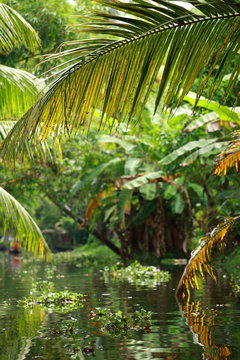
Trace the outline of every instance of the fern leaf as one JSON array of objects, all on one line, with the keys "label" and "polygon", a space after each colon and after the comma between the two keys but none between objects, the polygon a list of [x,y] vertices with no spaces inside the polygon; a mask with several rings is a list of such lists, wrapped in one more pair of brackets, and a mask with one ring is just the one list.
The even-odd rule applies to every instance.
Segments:
[{"label": "fern leaf", "polygon": [[176,290],[176,296],[180,296],[189,299],[190,295],[190,288],[198,288],[198,278],[203,279],[205,278],[204,272],[209,274],[212,278],[216,280],[216,275],[214,274],[214,270],[211,264],[211,260],[213,255],[214,250],[220,250],[225,242],[226,237],[235,221],[240,218],[238,217],[229,217],[225,218],[223,222],[217,225],[211,232],[201,239],[200,245],[193,251],[190,259],[186,267]]}]

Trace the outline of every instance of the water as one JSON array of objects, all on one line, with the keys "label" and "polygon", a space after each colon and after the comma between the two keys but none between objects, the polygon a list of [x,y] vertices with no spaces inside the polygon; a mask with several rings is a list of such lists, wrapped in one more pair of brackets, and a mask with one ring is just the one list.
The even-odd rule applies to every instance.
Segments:
[{"label": "water", "polygon": [[[113,281],[105,282],[98,268],[83,268],[64,266],[58,266],[53,275],[45,266],[4,254],[0,254],[0,360],[30,360],[35,359],[56,360],[83,359],[116,360],[120,359],[131,360],[146,360],[150,359],[179,360],[200,359],[211,360],[240,359],[240,319],[239,300],[231,296],[226,279],[222,278],[217,284],[209,280],[204,291],[200,292],[194,301],[184,306],[179,305],[174,296],[174,291],[183,267],[171,268],[173,280],[166,285],[160,285],[153,288],[130,285],[126,282]],[[65,314],[47,310],[40,306],[34,306],[28,310],[17,305],[17,300],[30,295],[33,281],[46,279],[50,280],[52,276],[56,286],[56,290],[69,290],[86,294],[87,300],[84,307]],[[96,323],[90,319],[91,309],[104,306],[130,314],[142,307],[153,312],[151,328],[147,331],[130,331],[124,336],[115,336],[102,333]],[[76,324],[76,333],[72,335],[68,333],[59,332],[58,328],[74,320]]]}]

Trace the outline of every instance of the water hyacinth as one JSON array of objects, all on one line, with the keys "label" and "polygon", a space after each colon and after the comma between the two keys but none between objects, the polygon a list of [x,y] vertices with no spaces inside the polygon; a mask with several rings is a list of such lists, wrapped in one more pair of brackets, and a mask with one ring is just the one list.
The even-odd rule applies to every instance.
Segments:
[{"label": "water hyacinth", "polygon": [[19,304],[24,306],[27,307],[32,306],[37,304],[42,305],[50,309],[57,311],[63,312],[67,312],[80,307],[83,307],[83,302],[86,296],[80,293],[75,293],[65,290],[67,291],[52,292],[48,292],[44,293],[40,296],[36,297],[32,296],[26,298],[19,301]]},{"label": "water hyacinth", "polygon": [[95,321],[94,326],[101,329],[100,331],[108,335],[120,336],[119,335],[125,336],[130,331],[142,331],[149,332],[151,324],[151,317],[153,313],[144,309],[140,309],[132,314],[127,314],[122,312],[121,310],[115,311],[113,309],[105,308],[96,308],[91,311],[91,319]]},{"label": "water hyacinth", "polygon": [[127,281],[132,284],[140,285],[153,286],[168,282],[171,278],[170,272],[161,270],[157,267],[153,266],[142,266],[139,262],[135,261],[135,262],[131,264],[127,267],[120,267],[119,264],[111,267],[105,267],[103,272],[105,281],[107,281],[111,278],[120,280]]}]

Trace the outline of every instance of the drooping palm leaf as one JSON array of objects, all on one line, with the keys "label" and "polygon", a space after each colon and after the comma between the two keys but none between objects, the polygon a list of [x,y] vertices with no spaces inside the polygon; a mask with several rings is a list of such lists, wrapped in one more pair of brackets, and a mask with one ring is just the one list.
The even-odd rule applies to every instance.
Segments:
[{"label": "drooping palm leaf", "polygon": [[223,245],[230,230],[232,226],[239,217],[229,217],[225,218],[223,222],[217,225],[211,232],[201,239],[200,245],[194,250],[181,278],[176,291],[176,296],[189,299],[190,295],[190,288],[198,288],[199,284],[198,282],[198,278],[204,279],[205,277],[204,272],[208,273],[212,278],[216,279],[213,268],[211,264],[211,261],[214,251],[222,249]]},{"label": "drooping palm leaf", "polygon": [[37,128],[41,127],[41,138],[45,139],[49,133],[58,134],[63,131],[71,132],[74,128],[84,126],[89,127],[94,118],[95,110],[101,111],[102,115],[99,126],[113,126],[114,121],[118,123],[139,117],[153,86],[157,87],[155,110],[162,101],[161,106],[168,107],[176,104],[177,95],[181,94],[179,103],[188,92],[195,78],[199,75],[198,97],[200,96],[210,77],[214,73],[212,92],[219,85],[231,62],[235,60],[229,83],[229,91],[236,84],[240,70],[240,58],[238,54],[240,39],[240,0],[228,0],[185,1],[193,5],[193,11],[169,1],[159,0],[152,1],[135,0],[129,3],[118,0],[100,1],[102,4],[121,12],[113,15],[108,13],[95,13],[89,26],[83,25],[81,30],[102,35],[110,34],[117,37],[116,42],[109,38],[82,41],[77,49],[69,51],[76,56],[65,63],[65,68],[56,69],[58,76],[53,82],[49,90],[25,115],[13,130],[5,144],[3,154],[7,153],[9,142],[22,144],[24,139],[33,137]]},{"label": "drooping palm leaf", "polygon": [[237,138],[232,140],[231,140],[227,146],[227,147],[218,157],[216,163],[216,165],[213,171],[214,174],[219,175],[226,174],[228,170],[232,167],[236,167],[235,168],[237,172],[239,168],[240,158],[240,131],[236,131],[233,135]]},{"label": "drooping palm leaf", "polygon": [[51,254],[47,244],[44,239],[39,228],[29,214],[16,199],[11,196],[7,191],[0,187],[0,229],[2,236],[6,233],[10,233],[19,242],[22,247],[28,251],[32,252],[36,255],[44,257],[50,261]]},{"label": "drooping palm leaf", "polygon": [[13,48],[18,46],[23,45],[30,50],[34,52],[40,45],[40,40],[37,34],[30,24],[18,13],[13,9],[5,4],[0,3],[0,54],[6,54],[10,52]]},{"label": "drooping palm leaf", "polygon": [[33,75],[25,71],[1,65],[0,64],[0,105],[0,119],[5,119],[9,117],[18,118],[24,114],[37,99],[37,96],[43,88],[43,82],[38,79]]},{"label": "drooping palm leaf", "polygon": [[[42,165],[47,164],[49,165],[52,164],[57,168],[62,159],[62,153],[61,140],[63,140],[59,138],[53,139],[49,137],[46,141],[42,142],[38,141],[34,146],[26,141],[24,145],[24,152],[20,154],[17,158],[17,160],[24,161],[25,165],[28,163],[36,163],[40,161]],[[16,123],[16,121],[5,120],[7,121],[0,121],[0,144],[2,143],[12,129]],[[6,159],[5,162],[11,165],[13,159]],[[37,134],[35,136],[37,139]]]}]

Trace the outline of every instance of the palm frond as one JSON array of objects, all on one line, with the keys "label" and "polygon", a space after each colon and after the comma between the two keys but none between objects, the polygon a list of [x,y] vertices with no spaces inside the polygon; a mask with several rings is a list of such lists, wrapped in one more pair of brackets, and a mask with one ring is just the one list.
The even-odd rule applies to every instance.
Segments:
[{"label": "palm frond", "polygon": [[16,122],[15,121],[7,120],[5,121],[0,121],[0,142],[1,142],[6,138],[8,133],[11,131],[14,126]]},{"label": "palm frond", "polygon": [[43,88],[44,85],[43,82],[38,79],[33,75],[25,71],[1,65],[0,64],[0,82],[1,86],[0,107],[0,118],[3,119],[10,117],[19,119],[20,116],[30,108],[36,100],[38,95]]},{"label": "palm frond", "polygon": [[[35,164],[39,162],[43,165],[48,164],[48,165],[53,164],[57,170],[57,168],[61,162],[62,158],[62,150],[61,141],[64,139],[56,138],[58,139],[53,139],[49,137],[49,138],[42,142],[38,141],[34,146],[27,141],[25,142],[24,147],[24,151],[17,156],[17,153],[15,158],[19,161],[24,161],[25,165],[34,163]],[[0,148],[1,144],[15,125],[16,121],[5,120],[7,121],[0,121]],[[10,166],[14,159],[14,158],[5,160]],[[34,137],[37,138],[37,133]],[[12,151],[15,152],[14,148]]]},{"label": "palm frond", "polygon": [[211,264],[211,260],[213,255],[214,250],[218,250],[222,249],[223,245],[230,230],[232,226],[239,217],[239,216],[235,217],[229,217],[225,218],[223,222],[217,225],[211,232],[201,239],[200,245],[193,251],[190,259],[179,282],[178,286],[176,290],[176,296],[189,299],[190,295],[190,288],[199,288],[198,278],[203,279],[205,278],[204,272],[208,273],[213,279],[217,279]]},{"label": "palm frond", "polygon": [[14,47],[20,47],[18,46],[23,45],[27,48],[33,52],[40,47],[40,40],[37,34],[30,24],[18,13],[13,9],[5,4],[0,3],[0,54],[6,54],[10,52]]},{"label": "palm frond", "polygon": [[[7,152],[9,142],[20,145],[26,140],[33,137],[37,128],[41,128],[41,139],[45,139],[51,133],[58,134],[64,131],[70,133],[75,128],[91,126],[96,110],[102,112],[99,127],[107,126],[111,128],[117,123],[139,118],[152,88],[157,87],[156,95],[155,110],[159,107],[169,107],[181,102],[184,96],[188,93],[195,78],[199,75],[198,99],[212,75],[211,94],[216,89],[229,68],[229,64],[234,60],[234,65],[229,82],[229,91],[235,86],[240,72],[240,59],[238,54],[240,39],[240,0],[226,0],[186,1],[194,6],[192,11],[172,2],[161,0],[150,1],[136,0],[130,3],[118,0],[100,1],[101,4],[120,11],[120,15],[95,13],[91,24],[82,26],[81,31],[97,33],[103,36],[105,43],[98,38],[95,42],[91,39],[80,43],[79,52],[71,50],[75,57],[67,61],[64,68],[56,69],[56,79],[52,82],[49,91],[22,117],[5,143],[3,154]],[[116,41],[105,37],[108,33],[117,37]]]},{"label": "palm frond", "polygon": [[2,234],[11,233],[24,249],[28,251],[32,252],[36,255],[44,257],[49,261],[51,257],[51,253],[46,242],[43,237],[40,230],[32,218],[27,211],[23,208],[21,204],[6,191],[0,187],[0,225]]},{"label": "palm frond", "polygon": [[213,174],[220,175],[224,174],[225,176],[227,172],[231,167],[235,167],[235,168],[237,172],[239,168],[240,158],[240,131],[236,131],[235,133],[234,131],[234,137],[235,135],[236,139],[231,140],[227,146],[227,148],[218,156],[215,167],[213,171]]}]

